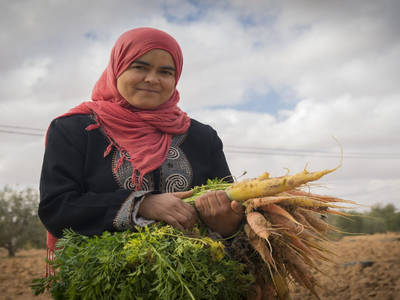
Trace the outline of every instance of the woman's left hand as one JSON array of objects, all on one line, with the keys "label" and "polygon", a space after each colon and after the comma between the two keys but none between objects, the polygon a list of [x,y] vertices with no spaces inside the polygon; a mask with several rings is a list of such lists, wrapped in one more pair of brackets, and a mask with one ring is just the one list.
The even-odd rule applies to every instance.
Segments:
[{"label": "woman's left hand", "polygon": [[210,191],[196,199],[195,205],[203,222],[212,230],[217,232],[225,237],[234,234],[244,216],[244,207],[239,203],[235,201],[230,202],[230,200],[224,191]]}]

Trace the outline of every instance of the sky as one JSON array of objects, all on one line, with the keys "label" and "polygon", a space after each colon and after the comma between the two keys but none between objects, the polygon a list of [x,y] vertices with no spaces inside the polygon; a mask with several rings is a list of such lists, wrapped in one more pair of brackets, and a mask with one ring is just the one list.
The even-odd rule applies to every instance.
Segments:
[{"label": "sky", "polygon": [[267,171],[274,177],[304,170],[314,171],[336,167],[340,163],[342,150],[343,165],[337,170],[310,186],[313,192],[331,195],[358,202],[366,210],[372,205],[393,203],[400,210],[400,83],[400,20],[397,15],[400,10],[400,2],[396,0],[321,1],[313,0],[282,1],[230,0],[213,1],[175,0],[170,1],[102,0],[91,1],[37,0],[0,0],[0,139],[0,185],[38,188],[44,149],[44,134],[52,119],[84,101],[90,100],[91,90],[107,64],[112,46],[122,33],[135,27],[154,27],[165,31],[174,36],[181,46],[184,59],[183,73],[177,87],[181,96],[179,106],[192,117],[215,128],[224,143],[224,149],[232,174],[239,179],[255,177]]}]

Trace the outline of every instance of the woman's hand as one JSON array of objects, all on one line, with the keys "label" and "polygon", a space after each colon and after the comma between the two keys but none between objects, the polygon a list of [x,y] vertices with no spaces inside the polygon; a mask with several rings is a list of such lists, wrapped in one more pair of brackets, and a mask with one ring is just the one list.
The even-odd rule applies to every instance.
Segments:
[{"label": "woman's hand", "polygon": [[192,228],[197,221],[197,215],[193,206],[180,200],[192,196],[193,191],[188,191],[184,192],[169,193],[157,194],[152,194],[146,195],[139,208],[138,214],[145,218],[159,221],[163,221],[181,230],[187,230]]},{"label": "woman's hand", "polygon": [[244,215],[244,207],[239,203],[235,201],[231,202],[224,191],[210,191],[196,199],[195,205],[203,222],[211,229],[217,232],[223,236],[228,236],[233,234],[237,229]]}]

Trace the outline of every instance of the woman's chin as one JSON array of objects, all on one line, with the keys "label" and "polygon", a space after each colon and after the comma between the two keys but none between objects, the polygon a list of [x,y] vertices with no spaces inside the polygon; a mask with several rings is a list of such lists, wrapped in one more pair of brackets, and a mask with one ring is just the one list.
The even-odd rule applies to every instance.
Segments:
[{"label": "woman's chin", "polygon": [[127,100],[128,103],[132,106],[138,109],[148,110],[152,110],[155,109],[163,103],[158,97],[153,97],[144,97],[140,99],[135,99]]},{"label": "woman's chin", "polygon": [[147,102],[145,103],[129,103],[129,104],[137,109],[146,110],[153,110],[157,108],[160,104],[157,102]]}]

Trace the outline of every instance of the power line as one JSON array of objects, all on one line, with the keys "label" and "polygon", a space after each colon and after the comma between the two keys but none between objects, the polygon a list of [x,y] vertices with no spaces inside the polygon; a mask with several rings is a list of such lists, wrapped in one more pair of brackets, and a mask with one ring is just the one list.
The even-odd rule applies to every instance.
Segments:
[{"label": "power line", "polygon": [[0,129],[0,132],[3,133],[19,135],[36,136],[44,136],[44,134],[35,133],[31,133],[19,131],[15,131],[7,130]]},{"label": "power line", "polygon": [[43,129],[30,127],[22,126],[8,125],[0,124],[0,127],[15,129],[23,129],[36,131],[40,131],[44,132],[45,130]]},{"label": "power line", "polygon": [[[240,154],[270,156],[293,156],[302,157],[306,156],[332,158],[340,158],[340,155],[332,152],[319,150],[292,149],[282,148],[271,148],[252,146],[245,146],[225,145],[224,147],[226,153]],[[6,128],[17,129],[18,131],[12,130],[5,130],[0,128],[0,133],[30,136],[44,136],[45,130],[38,128],[23,126],[5,125],[0,123],[0,127]],[[343,158],[368,159],[400,159],[400,154],[390,153],[355,152],[346,152]],[[44,133],[28,132],[26,130],[39,131]],[[20,128],[26,131],[19,131]]]},{"label": "power line", "polygon": [[38,128],[25,126],[11,125],[4,124],[0,124],[0,132],[2,133],[18,135],[35,136],[44,136],[44,134],[45,130]]},{"label": "power line", "polygon": [[[280,148],[269,148],[265,147],[249,146],[244,146],[228,145],[224,144],[224,148],[228,148],[239,149],[238,151],[249,151],[251,152],[255,150],[257,151],[266,152],[272,151],[273,152],[287,152],[292,153],[290,152],[301,153],[315,153],[328,154],[333,154],[335,153],[331,151],[317,150],[296,149]],[[400,154],[394,153],[390,153],[358,152],[352,152],[346,151],[346,155],[359,155],[363,156],[367,155],[372,156],[378,155],[376,156],[384,156],[399,157],[400,159]],[[336,155],[339,156],[341,155]]]},{"label": "power line", "polygon": [[[229,149],[225,149],[224,152],[229,153],[240,154],[259,155],[266,156],[264,155],[271,156],[293,156],[302,157],[309,156],[313,157],[336,158],[340,158],[341,156],[337,154],[330,153],[324,154],[318,154],[318,152],[309,152],[297,153],[293,151],[288,153],[280,152],[272,152],[262,151],[264,152],[256,151],[248,151]],[[380,155],[376,153],[375,155],[348,155],[344,154],[344,158],[367,159],[400,159],[400,156],[395,155],[395,154],[390,156],[386,155]]]}]

